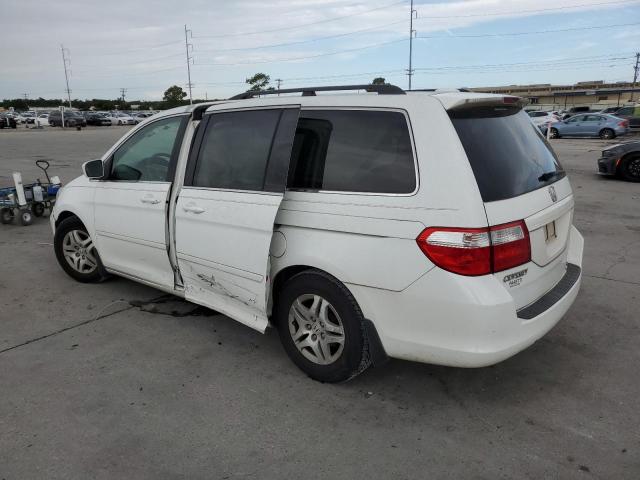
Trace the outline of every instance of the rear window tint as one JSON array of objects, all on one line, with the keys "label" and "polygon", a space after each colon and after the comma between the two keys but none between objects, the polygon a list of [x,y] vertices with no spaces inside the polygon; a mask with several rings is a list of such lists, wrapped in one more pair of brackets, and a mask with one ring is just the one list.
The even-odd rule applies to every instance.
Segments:
[{"label": "rear window tint", "polygon": [[540,132],[532,123],[526,113],[515,108],[484,108],[474,111],[450,112],[451,119],[464,148],[473,171],[484,202],[488,202],[512,198],[537,189],[554,182],[565,176],[561,166],[555,153]]},{"label": "rear window tint", "polygon": [[412,147],[406,118],[401,112],[356,110],[307,110],[301,112],[294,142],[288,184],[289,188],[370,193],[412,193],[416,187],[416,175]]}]

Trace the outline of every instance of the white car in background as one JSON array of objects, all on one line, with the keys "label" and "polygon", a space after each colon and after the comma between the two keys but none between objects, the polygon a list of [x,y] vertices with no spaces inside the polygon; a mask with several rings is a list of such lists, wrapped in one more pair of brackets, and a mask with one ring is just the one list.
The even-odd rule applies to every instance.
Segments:
[{"label": "white car in background", "polygon": [[135,125],[136,121],[130,116],[126,114],[119,112],[109,112],[105,114],[106,118],[110,120],[112,125]]},{"label": "white car in background", "polygon": [[560,118],[552,112],[536,111],[531,111],[527,113],[531,118],[532,122],[537,126],[545,126],[551,123],[555,123],[561,120]]},{"label": "white car in background", "polygon": [[47,113],[43,113],[36,116],[35,122],[40,124],[42,126],[49,126],[49,124],[48,120],[49,114]]},{"label": "white car in background", "polygon": [[459,367],[480,367],[495,364],[526,348],[553,328],[574,302],[580,288],[583,238],[573,224],[574,196],[568,179],[553,150],[522,109],[524,102],[519,97],[463,92],[406,92],[392,85],[358,85],[350,87],[322,87],[322,91],[367,90],[378,95],[315,95],[315,89],[300,89],[301,96],[268,96],[268,92],[246,92],[227,101],[185,106],[162,112],[127,132],[102,158],[83,164],[84,175],[62,187],[50,217],[57,259],[66,273],[80,282],[100,282],[115,273],[218,311],[260,332],[274,325],[291,360],[312,378],[326,382],[345,381],[389,357]]}]

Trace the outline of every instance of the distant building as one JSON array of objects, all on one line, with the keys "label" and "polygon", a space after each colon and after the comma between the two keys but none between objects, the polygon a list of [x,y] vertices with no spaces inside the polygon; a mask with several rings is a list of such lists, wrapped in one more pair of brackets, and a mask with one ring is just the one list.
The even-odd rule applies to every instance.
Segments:
[{"label": "distant building", "polygon": [[472,91],[488,93],[507,94],[523,97],[529,99],[532,105],[551,105],[558,108],[569,108],[573,106],[592,106],[596,108],[612,106],[620,106],[631,103],[631,93],[634,92],[633,98],[636,103],[640,95],[640,86],[633,87],[632,82],[624,82],[606,83],[602,81],[587,81],[569,85],[534,84],[530,85],[512,85],[508,86],[471,88]]}]

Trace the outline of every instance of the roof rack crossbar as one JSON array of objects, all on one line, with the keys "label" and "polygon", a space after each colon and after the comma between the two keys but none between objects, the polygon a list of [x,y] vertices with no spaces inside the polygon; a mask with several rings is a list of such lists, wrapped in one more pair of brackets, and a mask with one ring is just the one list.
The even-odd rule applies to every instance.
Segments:
[{"label": "roof rack crossbar", "polygon": [[315,96],[316,92],[329,91],[333,91],[364,90],[368,92],[374,92],[381,95],[394,94],[404,95],[405,91],[399,87],[390,84],[378,85],[366,84],[364,85],[330,86],[316,87],[294,88],[287,89],[273,90],[248,91],[234,96],[229,99],[233,100],[250,99],[257,96],[290,93],[302,93],[302,96]]}]

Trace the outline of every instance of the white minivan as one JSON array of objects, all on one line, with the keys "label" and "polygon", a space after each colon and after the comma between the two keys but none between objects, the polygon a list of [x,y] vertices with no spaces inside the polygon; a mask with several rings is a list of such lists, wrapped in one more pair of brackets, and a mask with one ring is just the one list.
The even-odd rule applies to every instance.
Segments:
[{"label": "white minivan", "polygon": [[526,348],[550,330],[571,307],[580,287],[583,238],[573,225],[574,198],[569,181],[552,149],[522,109],[524,102],[518,97],[457,91],[406,92],[390,84],[245,93],[226,101],[182,107],[161,113],[130,131],[100,159],[83,164],[84,174],[61,189],[51,218],[56,256],[64,271],[81,282],[101,281],[115,273],[218,311],[263,333],[269,325],[277,327],[285,350],[296,365],[314,379],[329,382],[344,381],[389,357],[460,367],[480,367],[497,363]]}]

